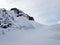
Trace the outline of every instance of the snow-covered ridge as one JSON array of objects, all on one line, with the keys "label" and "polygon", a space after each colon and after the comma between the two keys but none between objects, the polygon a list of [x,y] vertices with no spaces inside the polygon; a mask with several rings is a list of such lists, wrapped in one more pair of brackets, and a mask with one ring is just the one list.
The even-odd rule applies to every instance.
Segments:
[{"label": "snow-covered ridge", "polygon": [[[27,21],[28,24],[28,20],[31,20],[34,21],[34,18],[33,17],[31,17],[23,12],[21,11],[16,8],[12,8],[11,10],[6,10],[6,9],[0,9],[0,27],[4,28],[11,27],[14,24],[14,21],[16,21],[16,23],[18,23],[17,21],[21,21],[19,23],[22,23]],[[25,23],[24,23],[25,24]],[[22,25],[23,25],[23,24]]]},{"label": "snow-covered ridge", "polygon": [[[9,27],[13,24],[11,23],[17,20],[16,19],[21,20],[22,19],[24,20],[22,20],[22,22],[25,20],[26,22],[26,20],[22,18],[26,18],[26,19],[30,20],[34,20],[34,18],[29,16],[30,15],[28,15],[21,11],[16,8],[12,8],[11,10],[1,9],[0,10],[0,27],[5,28]],[[18,19],[19,18],[21,17],[22,15],[22,17],[21,19]],[[20,21],[19,23],[21,23]]]},{"label": "snow-covered ridge", "polygon": [[5,33],[8,29],[8,31],[13,30],[18,30],[19,29],[20,30],[25,29],[23,30],[34,29],[38,27],[40,28],[44,25],[41,24],[41,26],[39,23],[35,22],[33,17],[32,17],[27,14],[26,14],[22,11],[16,8],[13,8],[9,10],[7,10],[3,8],[4,9],[0,9],[0,34],[4,34],[4,31]]}]

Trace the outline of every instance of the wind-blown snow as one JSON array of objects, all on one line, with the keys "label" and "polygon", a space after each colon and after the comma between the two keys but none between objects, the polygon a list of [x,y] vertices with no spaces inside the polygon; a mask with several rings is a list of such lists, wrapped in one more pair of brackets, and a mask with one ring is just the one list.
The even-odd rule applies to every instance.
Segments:
[{"label": "wind-blown snow", "polygon": [[[7,11],[8,14],[6,15],[9,15],[8,18],[11,22],[12,24],[13,25],[5,29],[1,27],[0,28],[0,45],[60,45],[60,24],[58,24],[50,26],[43,25],[31,20],[27,20],[29,19],[23,16],[17,17],[16,16],[17,14],[13,12],[15,11]],[[5,20],[1,21],[3,22],[3,25],[5,25],[3,21]],[[0,15],[3,15],[1,13],[0,13]],[[23,14],[25,15],[24,12]],[[5,19],[4,17],[3,19]],[[2,11],[2,13],[3,13],[3,12]],[[9,16],[10,16],[10,17],[9,18]],[[8,22],[9,22],[9,21],[8,20]],[[6,25],[7,25],[7,24],[6,23]],[[0,17],[1,17],[1,16],[0,16]]]}]

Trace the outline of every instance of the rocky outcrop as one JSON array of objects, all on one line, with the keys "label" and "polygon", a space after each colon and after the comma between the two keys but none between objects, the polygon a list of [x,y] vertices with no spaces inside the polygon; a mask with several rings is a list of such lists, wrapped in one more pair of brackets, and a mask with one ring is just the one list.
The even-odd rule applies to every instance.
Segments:
[{"label": "rocky outcrop", "polygon": [[22,11],[16,8],[12,8],[9,10],[13,10],[17,15],[17,17],[23,16],[27,18],[29,20],[34,20],[34,18],[30,16],[27,14],[26,14]]}]

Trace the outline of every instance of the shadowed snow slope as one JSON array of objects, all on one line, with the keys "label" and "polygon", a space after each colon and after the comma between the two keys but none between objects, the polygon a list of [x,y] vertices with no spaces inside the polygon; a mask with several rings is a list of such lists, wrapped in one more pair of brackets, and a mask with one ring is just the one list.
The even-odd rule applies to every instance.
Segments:
[{"label": "shadowed snow slope", "polygon": [[[24,12],[18,12],[18,14],[17,13],[13,11],[13,9],[11,10],[10,11],[6,10],[6,12],[3,13],[2,11],[5,9],[0,9],[0,14],[1,16],[0,16],[0,19],[1,19],[1,17],[4,19],[0,20],[1,23],[1,25],[0,25],[0,45],[60,45],[60,32],[57,31],[53,31],[53,30],[60,30],[59,26],[60,27],[60,24],[57,24],[52,26],[46,26],[38,23],[33,20],[29,20],[29,16],[25,14]],[[7,15],[5,17],[1,15]],[[17,17],[18,14],[21,16]],[[7,19],[7,21],[5,22],[5,19]],[[22,16],[20,14],[22,14]],[[5,26],[7,26],[6,28]],[[16,10],[15,8],[14,9]],[[7,23],[6,23],[7,22]]]}]

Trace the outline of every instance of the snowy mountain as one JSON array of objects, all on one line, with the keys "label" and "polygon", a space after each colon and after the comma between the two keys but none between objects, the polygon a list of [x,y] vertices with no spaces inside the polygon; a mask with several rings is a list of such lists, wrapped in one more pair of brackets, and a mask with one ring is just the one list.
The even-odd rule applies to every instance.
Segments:
[{"label": "snowy mountain", "polygon": [[27,14],[26,14],[22,11],[16,8],[13,8],[9,10],[7,10],[3,8],[4,9],[0,9],[0,35],[5,34],[6,31],[17,30],[15,29],[19,30],[23,30],[22,29],[26,30],[30,29],[34,29],[38,27],[41,28],[43,27],[43,25],[38,23],[34,21],[34,18],[30,16]]},{"label": "snowy mountain", "polygon": [[[60,28],[60,24],[53,25],[49,26],[43,25],[36,22],[35,22],[34,18],[30,16],[27,14],[26,14],[22,11],[16,8],[12,8],[11,10],[1,9],[0,10],[0,45],[60,45],[60,31],[59,33]],[[53,30],[54,30],[54,31],[53,32]],[[56,31],[55,32],[55,30],[56,30]]]}]

